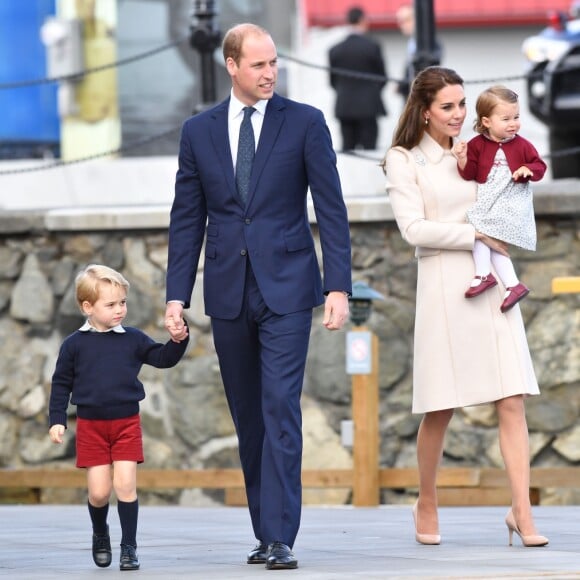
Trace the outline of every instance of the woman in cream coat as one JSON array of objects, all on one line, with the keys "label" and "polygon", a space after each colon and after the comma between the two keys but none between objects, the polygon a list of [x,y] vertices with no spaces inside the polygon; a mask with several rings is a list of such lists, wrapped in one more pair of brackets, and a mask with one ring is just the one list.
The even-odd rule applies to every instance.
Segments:
[{"label": "woman in cream coat", "polygon": [[503,296],[499,286],[472,300],[464,299],[464,288],[475,275],[471,251],[477,238],[495,250],[507,255],[506,245],[478,232],[465,219],[466,212],[475,201],[476,185],[460,178],[452,151],[453,139],[459,136],[466,114],[463,80],[454,71],[440,67],[429,67],[421,72],[415,80],[384,162],[387,179],[387,189],[398,226],[404,239],[416,248],[418,264],[413,381],[413,413],[424,413],[417,437],[417,453],[420,483],[418,500],[413,509],[417,542],[425,544],[439,544],[441,540],[437,514],[436,474],[442,455],[445,432],[455,408],[494,402],[498,414],[500,446],[512,492],[512,504],[506,518],[510,546],[513,532],[519,535],[524,546],[539,546],[548,544],[547,538],[539,535],[534,525],[529,495],[529,445],[524,403],[524,396],[539,394],[519,306],[504,314],[499,311]]}]

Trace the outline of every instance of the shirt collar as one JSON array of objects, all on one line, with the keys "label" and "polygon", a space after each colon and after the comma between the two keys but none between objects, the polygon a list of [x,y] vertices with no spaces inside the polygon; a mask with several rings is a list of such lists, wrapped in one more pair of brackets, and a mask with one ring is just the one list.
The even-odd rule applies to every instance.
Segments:
[{"label": "shirt collar", "polygon": [[[229,112],[229,120],[233,119],[242,113],[242,109],[247,106],[234,96],[233,88],[230,95]],[[253,106],[256,110],[258,112],[264,117],[266,109],[269,99],[263,99],[256,102]]]},{"label": "shirt collar", "polygon": [[482,133],[482,136],[488,140],[496,144],[503,144],[511,141],[517,137],[517,134],[514,135],[510,137],[504,139],[500,141],[499,142],[492,139],[487,132],[483,132],[485,133]]},{"label": "shirt collar", "polygon": [[[84,324],[79,328],[79,331],[84,332],[102,332],[93,327],[87,319]],[[125,333],[126,332],[122,325],[117,325],[105,332]]]}]

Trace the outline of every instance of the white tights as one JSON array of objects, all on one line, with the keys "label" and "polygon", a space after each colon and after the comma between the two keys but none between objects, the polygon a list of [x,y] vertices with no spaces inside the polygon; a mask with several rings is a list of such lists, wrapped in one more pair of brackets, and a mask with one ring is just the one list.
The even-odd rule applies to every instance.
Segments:
[{"label": "white tights", "polygon": [[512,262],[510,258],[494,251],[488,246],[480,240],[476,240],[473,249],[473,254],[475,265],[475,276],[487,276],[491,271],[492,264],[499,278],[505,287],[511,287],[517,285],[519,281]]}]

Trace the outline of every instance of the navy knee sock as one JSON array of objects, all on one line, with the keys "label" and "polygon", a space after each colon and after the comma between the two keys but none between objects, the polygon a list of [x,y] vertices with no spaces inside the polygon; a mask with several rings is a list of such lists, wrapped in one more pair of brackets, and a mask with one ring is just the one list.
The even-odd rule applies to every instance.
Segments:
[{"label": "navy knee sock", "polygon": [[138,498],[133,502],[123,502],[118,500],[117,505],[122,534],[121,544],[127,544],[135,547],[137,546],[136,539],[138,512]]},{"label": "navy knee sock", "polygon": [[103,535],[107,533],[107,519],[109,507],[108,502],[105,506],[99,507],[95,507],[88,501],[88,508],[92,524],[93,529],[93,533],[99,535]]}]

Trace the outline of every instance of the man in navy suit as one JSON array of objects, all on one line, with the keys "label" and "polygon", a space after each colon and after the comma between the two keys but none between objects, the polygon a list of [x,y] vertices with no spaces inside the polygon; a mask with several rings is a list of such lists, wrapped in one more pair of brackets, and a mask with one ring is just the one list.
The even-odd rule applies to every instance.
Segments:
[{"label": "man in navy suit", "polygon": [[[252,24],[240,24],[226,32],[222,50],[233,87],[229,99],[187,120],[182,129],[177,177],[169,230],[166,326],[176,339],[182,328],[182,309],[189,306],[204,238],[206,243],[203,276],[205,311],[211,318],[212,330],[226,396],[238,437],[240,455],[252,525],[258,544],[247,556],[247,563],[265,564],[268,569],[297,568],[292,548],[300,525],[302,440],[300,403],[313,308],[324,303],[323,325],[330,330],[341,329],[348,315],[348,296],[351,291],[351,253],[349,227],[329,131],[321,111],[279,96],[274,92],[277,76],[277,51],[269,32]],[[239,136],[245,107],[255,107],[250,118],[256,147],[246,196],[242,196],[236,187],[235,173]],[[323,280],[307,213],[307,191],[311,192],[322,250]]]},{"label": "man in navy suit", "polygon": [[[336,93],[335,114],[340,123],[343,150],[352,150],[360,147],[364,149],[375,149],[378,137],[378,117],[387,115],[387,111],[382,99],[381,92],[386,83],[386,67],[380,45],[367,35],[368,23],[365,13],[360,7],[352,7],[347,14],[347,20],[351,27],[351,31],[345,39],[331,48],[329,52],[330,82]],[[375,76],[376,80],[357,77],[356,73],[364,73]],[[343,71],[351,71],[355,74],[349,75]]]}]

